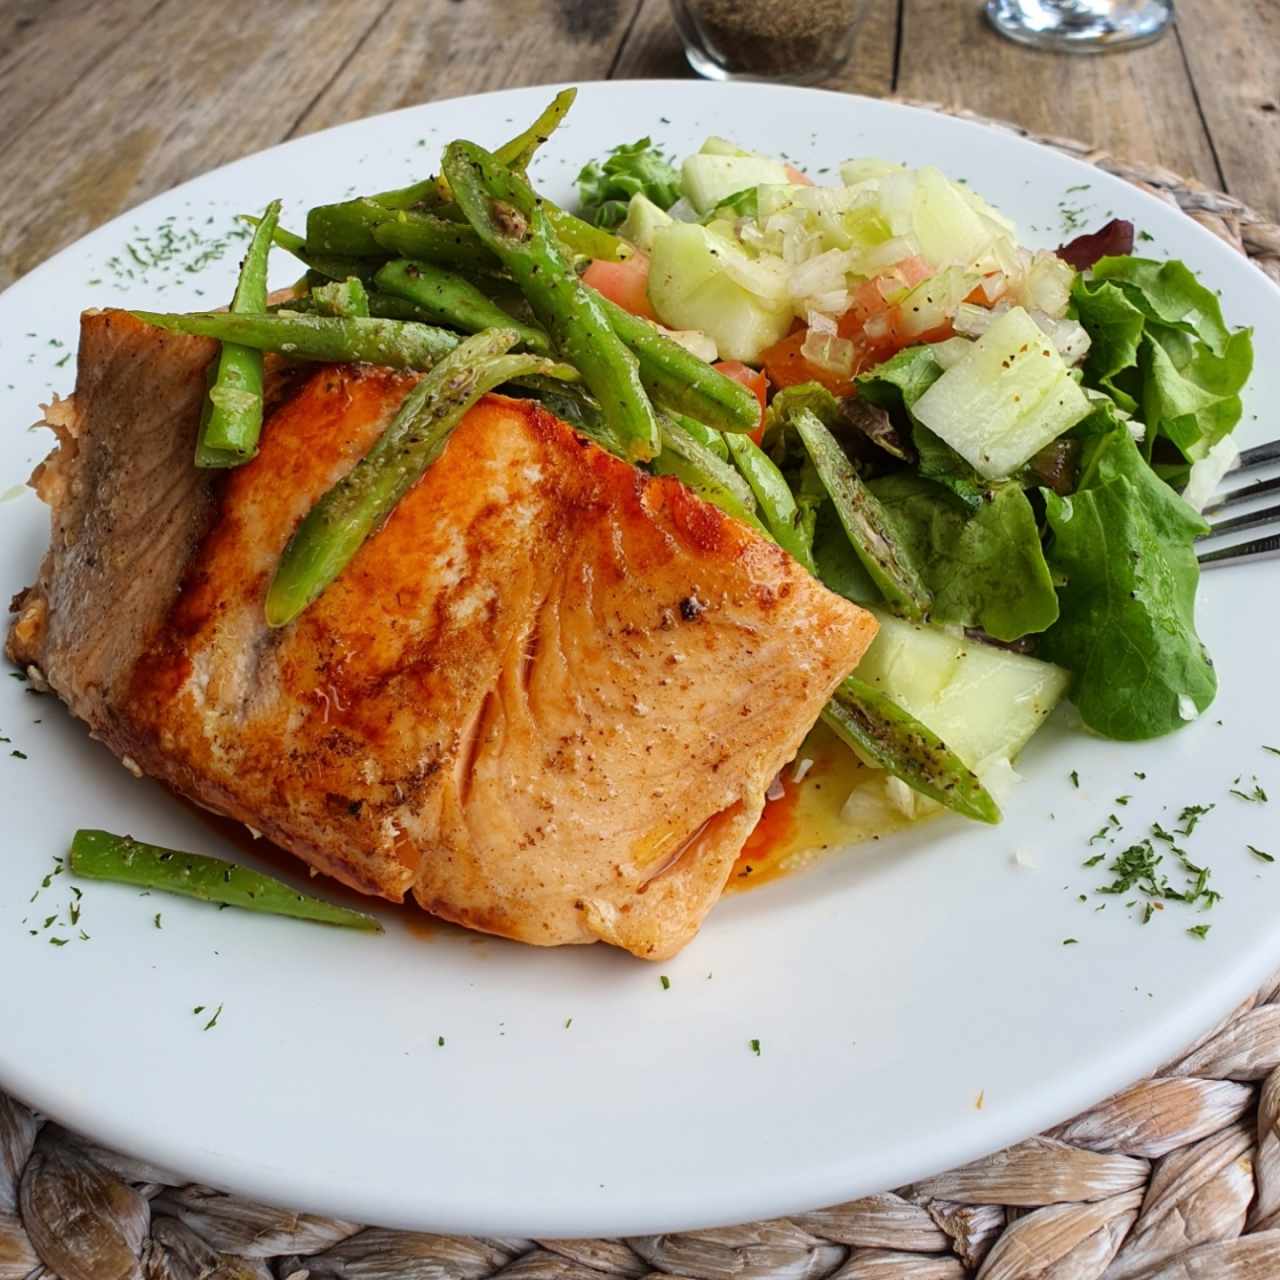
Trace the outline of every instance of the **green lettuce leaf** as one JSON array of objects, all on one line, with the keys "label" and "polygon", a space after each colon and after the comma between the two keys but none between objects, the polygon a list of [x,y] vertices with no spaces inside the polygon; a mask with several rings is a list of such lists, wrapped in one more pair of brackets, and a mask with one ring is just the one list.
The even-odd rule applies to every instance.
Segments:
[{"label": "green lettuce leaf", "polygon": [[1145,453],[1150,459],[1159,435],[1169,439],[1190,463],[1199,459],[1236,426],[1242,411],[1239,393],[1251,372],[1253,359],[1251,331],[1228,329],[1218,299],[1184,264],[1124,256],[1100,259],[1089,275],[1077,277],[1072,296],[1076,313],[1093,344],[1085,365],[1085,382],[1110,394],[1119,406],[1140,418],[1146,426]]},{"label": "green lettuce leaf", "polygon": [[1052,537],[1048,551],[1049,568],[1060,582],[1060,618],[1041,638],[1038,655],[1073,671],[1072,697],[1086,725],[1106,737],[1143,741],[1183,727],[1182,698],[1187,696],[1202,713],[1216,696],[1216,675],[1195,630],[1194,605],[1199,576],[1193,540],[1207,528],[1203,520],[1150,469],[1123,424],[1087,443],[1088,457],[1078,492],[1066,498],[1042,490]]},{"label": "green lettuce leaf", "polygon": [[893,535],[920,569],[934,598],[929,617],[933,623],[980,627],[997,640],[1011,642],[1051,627],[1059,616],[1059,603],[1042,548],[1038,526],[1030,503],[1018,484],[999,485],[973,512],[946,487],[903,471],[874,480],[869,486],[881,504]]},{"label": "green lettuce leaf", "polygon": [[594,161],[583,167],[577,178],[582,217],[600,226],[617,227],[625,219],[631,196],[642,193],[661,209],[668,210],[680,196],[679,176],[663,154],[646,137],[629,144],[623,144],[613,149],[603,162]]}]

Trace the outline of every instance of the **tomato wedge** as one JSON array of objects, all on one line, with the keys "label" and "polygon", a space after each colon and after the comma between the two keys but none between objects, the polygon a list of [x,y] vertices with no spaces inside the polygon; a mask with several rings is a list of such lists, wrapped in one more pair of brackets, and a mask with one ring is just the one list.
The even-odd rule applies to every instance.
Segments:
[{"label": "tomato wedge", "polygon": [[754,393],[760,405],[760,419],[758,425],[750,434],[754,442],[759,444],[764,431],[764,419],[768,390],[768,379],[764,371],[754,369],[739,361],[721,361],[714,365],[719,372],[745,386]]},{"label": "tomato wedge", "polygon": [[583,282],[628,312],[656,322],[657,317],[649,300],[647,289],[649,274],[649,260],[646,254],[636,252],[624,262],[593,260],[582,276]]}]

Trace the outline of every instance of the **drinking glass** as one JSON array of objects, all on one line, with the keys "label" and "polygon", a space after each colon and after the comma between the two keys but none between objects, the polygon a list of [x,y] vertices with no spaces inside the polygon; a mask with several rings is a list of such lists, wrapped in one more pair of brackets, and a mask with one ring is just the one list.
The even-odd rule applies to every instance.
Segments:
[{"label": "drinking glass", "polygon": [[986,0],[986,14],[997,31],[1018,42],[1035,47],[1069,52],[1092,53],[1135,47],[1152,42],[1160,36],[1170,23],[1173,15],[1173,0]]},{"label": "drinking glass", "polygon": [[713,80],[739,79],[776,80],[800,83],[822,80],[836,74],[848,59],[865,0],[671,0],[674,21],[682,37],[688,62],[697,74]]}]

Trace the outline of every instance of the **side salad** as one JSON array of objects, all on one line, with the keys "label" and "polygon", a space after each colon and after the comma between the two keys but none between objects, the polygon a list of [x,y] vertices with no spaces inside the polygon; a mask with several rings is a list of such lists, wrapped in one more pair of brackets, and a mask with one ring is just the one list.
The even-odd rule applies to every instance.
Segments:
[{"label": "side salad", "polygon": [[675,170],[646,139],[617,148],[578,177],[584,211],[600,225],[615,225],[644,252],[619,267],[589,269],[586,278],[627,306],[647,299],[658,322],[707,335],[707,352],[762,371],[772,395],[763,445],[803,498],[806,458],[792,408],[803,401],[822,420],[858,473],[861,507],[883,538],[878,553],[832,518],[833,499],[819,500],[811,546],[818,576],[840,593],[912,621],[969,629],[1059,665],[1071,674],[1070,696],[1088,729],[1111,738],[1146,739],[1176,730],[1211,705],[1217,679],[1193,624],[1198,572],[1192,543],[1207,528],[1197,512],[1236,455],[1229,436],[1241,417],[1240,394],[1252,367],[1251,334],[1226,326],[1217,296],[1182,263],[1133,256],[1133,224],[1117,220],[1054,251],[1026,249],[1011,222],[967,186],[938,171],[862,157],[840,165],[841,184],[816,186],[790,166],[716,137]]},{"label": "side salad", "polygon": [[[822,714],[828,726],[912,805],[918,795],[984,822],[1000,819],[996,796],[1016,754],[1068,690],[1087,728],[1113,738],[1144,739],[1175,731],[1210,706],[1217,684],[1195,630],[1196,537],[1207,528],[1194,505],[1227,469],[1252,356],[1249,332],[1227,328],[1216,297],[1184,265],[1132,256],[1133,226],[1118,221],[1055,251],[1027,249],[1002,213],[941,171],[860,158],[841,165],[839,185],[815,185],[791,166],[714,137],[677,169],[646,139],[624,144],[581,171],[577,215],[535,193],[525,170],[574,101],[567,90],[526,130],[492,152],[463,139],[446,146],[440,172],[409,186],[310,209],[303,235],[282,228],[276,202],[259,219],[229,313],[136,314],[151,323],[220,340],[196,465],[231,468],[252,459],[262,421],[262,351],[298,360],[364,361],[428,371],[375,448],[313,508],[284,552],[266,601],[270,625],[286,626],[324,590],[439,454],[468,406],[490,387],[537,399],[603,447],[655,473],[670,474],[776,543],[833,590],[876,611],[880,635]],[[265,263],[272,246],[285,248],[307,268],[287,299],[268,304]]]}]

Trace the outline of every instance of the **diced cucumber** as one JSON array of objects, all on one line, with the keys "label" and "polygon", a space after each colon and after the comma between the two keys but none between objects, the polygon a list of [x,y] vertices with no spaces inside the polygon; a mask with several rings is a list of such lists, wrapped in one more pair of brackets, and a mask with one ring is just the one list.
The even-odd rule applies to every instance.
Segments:
[{"label": "diced cucumber", "polygon": [[874,609],[881,629],[856,670],[857,677],[883,692],[936,733],[971,768],[981,771],[997,760],[1012,760],[1066,693],[1070,673],[1054,665],[929,626],[910,623]]},{"label": "diced cucumber", "polygon": [[722,358],[754,362],[765,348],[783,338],[791,326],[792,308],[786,289],[786,272],[779,261],[769,258],[753,259],[737,246],[694,224],[675,223],[658,231],[653,239],[648,290],[650,299],[662,324],[675,329],[700,329],[714,339]]},{"label": "diced cucumber", "polygon": [[926,280],[905,294],[900,303],[901,329],[906,336],[914,338],[939,328],[954,316],[957,308],[980,281],[980,276],[953,266]]},{"label": "diced cucumber", "polygon": [[947,370],[913,406],[912,415],[951,446],[987,479],[1007,477],[1041,448],[1088,415],[1091,404],[1044,333],[1023,308],[1013,308],[996,318],[964,358]]},{"label": "diced cucumber", "polygon": [[658,230],[673,223],[674,219],[642,193],[636,193],[631,197],[626,218],[618,229],[619,234],[645,252],[651,250],[653,239]]},{"label": "diced cucumber", "polygon": [[904,172],[906,167],[901,164],[871,157],[850,159],[844,162],[839,167],[842,180],[847,186],[853,186],[897,172]]},{"label": "diced cucumber", "polygon": [[985,255],[994,237],[994,227],[973,208],[960,189],[935,167],[926,166],[917,170],[912,212],[915,233],[923,256],[938,267],[953,266],[970,268]]},{"label": "diced cucumber", "polygon": [[701,154],[709,155],[747,157],[758,157],[758,153],[752,152],[725,138],[713,135],[707,138],[700,149]]},{"label": "diced cucumber", "polygon": [[706,214],[728,197],[761,184],[787,183],[788,179],[785,167],[779,162],[762,157],[750,156],[697,154],[686,159],[682,168],[681,191],[700,214]]}]

